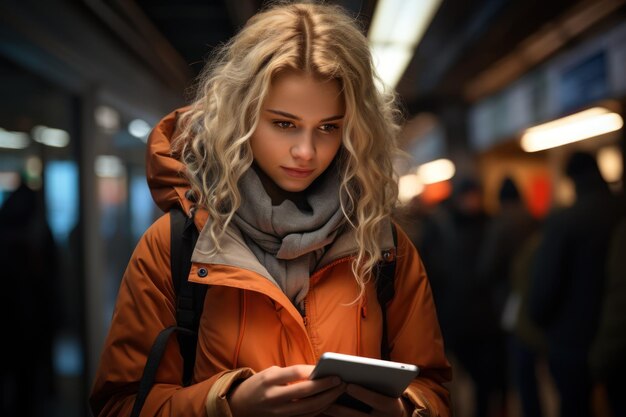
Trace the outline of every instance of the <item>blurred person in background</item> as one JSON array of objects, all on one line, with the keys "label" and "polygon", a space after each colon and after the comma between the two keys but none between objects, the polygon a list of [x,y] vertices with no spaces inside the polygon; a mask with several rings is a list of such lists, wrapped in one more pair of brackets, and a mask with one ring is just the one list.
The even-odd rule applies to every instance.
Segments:
[{"label": "blurred person in background", "polygon": [[601,175],[594,157],[586,152],[574,152],[566,162],[565,174],[574,182],[576,198],[572,206],[555,210],[546,218],[542,231],[542,238],[536,253],[532,269],[529,299],[529,311],[532,318],[545,332],[548,346],[548,365],[559,395],[561,417],[588,417],[592,415],[591,401],[592,385],[588,357],[598,324],[606,273],[606,256],[611,235],[620,214],[619,201],[612,193]]},{"label": "blurred person in background", "polygon": [[503,179],[498,192],[498,198],[499,206],[497,212],[488,220],[483,244],[478,255],[477,277],[488,293],[486,303],[491,302],[493,311],[500,324],[498,330],[494,331],[492,341],[496,354],[493,359],[505,375],[499,396],[501,402],[506,402],[508,390],[507,383],[510,379],[509,362],[511,354],[506,354],[508,350],[508,338],[515,325],[520,301],[518,293],[511,291],[513,264],[521,249],[529,237],[535,231],[537,223],[528,210],[521,196],[517,185],[512,178],[507,176]]},{"label": "blurred person in background", "polygon": [[408,202],[403,205],[399,205],[394,211],[393,216],[395,222],[400,225],[415,246],[419,246],[422,238],[422,230],[424,219],[428,217],[435,206],[433,203],[427,203],[423,201],[419,195],[415,196]]},{"label": "blurred person in background", "polygon": [[508,330],[512,327],[504,314],[510,292],[510,281],[511,263],[524,243],[537,228],[537,223],[526,207],[516,184],[512,178],[506,176],[501,183],[498,195],[499,206],[497,212],[490,218],[486,227],[485,238],[478,259],[478,276],[492,292],[491,297],[495,312],[501,318],[501,324]]},{"label": "blurred person in background", "polygon": [[[430,277],[437,310],[447,349],[469,375],[474,386],[474,408],[471,415],[475,417],[501,416],[504,412],[504,401],[501,388],[506,385],[503,365],[505,350],[498,342],[500,332],[498,318],[489,300],[493,292],[478,275],[478,261],[485,234],[488,217],[484,210],[482,186],[474,179],[469,177],[461,177],[453,183],[452,195],[436,207],[431,214],[424,219],[421,242],[419,248]],[[467,407],[467,405],[455,403],[455,407]]]},{"label": "blurred person in background", "polygon": [[3,278],[0,305],[2,310],[4,339],[3,350],[6,359],[2,361],[0,380],[0,414],[4,417],[45,415],[54,392],[53,345],[60,316],[57,293],[58,289],[58,266],[57,249],[45,214],[42,190],[33,190],[23,180],[18,188],[11,193],[0,209],[0,270]]},{"label": "blurred person in background", "polygon": [[510,365],[510,376],[514,389],[518,396],[523,417],[543,417],[545,406],[541,401],[540,390],[540,377],[537,368],[545,363],[546,347],[545,337],[542,329],[535,324],[530,317],[528,309],[528,298],[531,276],[531,272],[534,256],[541,239],[540,230],[535,230],[533,234],[523,241],[511,262],[510,279],[511,290],[505,309],[505,327],[509,332],[508,344]]},{"label": "blurred person in background", "polygon": [[596,337],[592,346],[590,358],[592,375],[595,381],[604,385],[613,417],[626,417],[626,402],[623,397],[626,392],[626,255],[626,215],[623,215],[613,234],[609,251],[607,265],[607,281],[604,292],[602,313]]}]

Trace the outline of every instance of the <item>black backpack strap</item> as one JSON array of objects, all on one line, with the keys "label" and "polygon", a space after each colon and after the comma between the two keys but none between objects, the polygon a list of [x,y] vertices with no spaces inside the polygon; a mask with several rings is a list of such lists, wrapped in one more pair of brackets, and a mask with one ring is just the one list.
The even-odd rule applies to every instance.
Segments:
[{"label": "black backpack strap", "polygon": [[191,266],[191,256],[199,234],[192,218],[187,217],[181,209],[171,209],[170,214],[170,265],[174,290],[177,297],[176,303],[177,307],[176,319],[178,325],[166,328],[161,331],[155,340],[148,355],[131,414],[131,417],[138,417],[154,382],[157,370],[171,334],[176,331],[184,364],[182,385],[189,385],[193,372],[197,339],[197,330],[207,287],[206,285],[197,285],[189,282],[188,277]]},{"label": "black backpack strap", "polygon": [[191,257],[199,234],[192,217],[188,217],[178,208],[170,210],[171,222],[171,264],[172,278],[177,298],[177,310],[176,317],[178,326],[190,330],[194,336],[190,338],[188,333],[178,332],[178,339],[184,363],[183,374],[183,385],[188,385],[191,380],[195,359],[197,339],[197,331],[207,286],[195,284],[188,281],[188,277],[191,266]]},{"label": "black backpack strap", "polygon": [[162,330],[154,341],[146,362],[131,414],[130,417],[139,417],[141,410],[150,391],[154,383],[157,370],[166,346],[171,335],[175,330],[179,333],[191,334],[191,331],[177,326],[172,326]]},{"label": "black backpack strap", "polygon": [[396,226],[392,222],[392,230],[394,246],[392,249],[384,251],[382,255],[383,259],[375,266],[377,294],[378,301],[381,308],[382,318],[381,359],[390,360],[390,349],[388,337],[387,320],[386,314],[388,302],[394,297],[395,292],[394,285],[396,261],[397,233]]}]

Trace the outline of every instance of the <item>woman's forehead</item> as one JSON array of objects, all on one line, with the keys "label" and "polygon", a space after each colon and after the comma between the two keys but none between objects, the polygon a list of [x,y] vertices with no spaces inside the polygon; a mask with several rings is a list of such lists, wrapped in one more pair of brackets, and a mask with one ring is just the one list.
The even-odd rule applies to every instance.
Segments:
[{"label": "woman's forehead", "polygon": [[284,71],[275,76],[264,101],[263,110],[275,110],[285,112],[302,118],[320,120],[333,116],[342,115],[345,111],[345,105],[339,81],[334,79],[322,79],[311,74],[298,71]]}]

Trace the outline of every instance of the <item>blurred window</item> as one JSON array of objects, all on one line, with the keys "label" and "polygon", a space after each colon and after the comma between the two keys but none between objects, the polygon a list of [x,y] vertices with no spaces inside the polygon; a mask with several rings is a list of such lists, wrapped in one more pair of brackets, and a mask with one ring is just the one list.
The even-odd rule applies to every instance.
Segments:
[{"label": "blurred window", "polygon": [[68,161],[50,161],[45,165],[44,186],[48,221],[53,234],[56,240],[63,243],[67,242],[69,234],[76,225],[78,221],[79,209],[79,197],[78,168],[76,162],[67,160]]},{"label": "blurred window", "polygon": [[133,174],[131,178],[130,206],[131,214],[131,227],[133,238],[137,241],[153,221],[153,214],[154,205],[151,194],[144,175]]}]

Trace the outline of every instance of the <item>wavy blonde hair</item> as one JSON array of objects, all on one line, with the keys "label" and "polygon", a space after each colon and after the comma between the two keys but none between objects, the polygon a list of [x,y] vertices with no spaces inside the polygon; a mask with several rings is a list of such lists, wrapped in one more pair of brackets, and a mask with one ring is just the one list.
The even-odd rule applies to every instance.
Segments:
[{"label": "wavy blonde hair", "polygon": [[349,225],[353,228],[359,249],[352,266],[361,294],[372,269],[381,256],[381,249],[378,241],[381,225],[390,215],[397,198],[397,187],[393,173],[392,159],[397,151],[396,137],[399,129],[399,113],[393,93],[380,93],[375,84],[376,77],[367,41],[357,21],[338,6],[303,3],[292,4],[276,3],[252,17],[240,32],[216,52],[201,74],[196,97],[189,110],[180,117],[179,125],[182,129],[178,146],[199,205],[208,210],[211,237],[219,251],[219,239],[242,202],[237,183],[254,161],[249,141],[257,125],[262,104],[277,73],[288,69],[301,71],[326,79],[337,79],[340,83],[346,106],[341,147],[337,159],[341,175],[341,208]]}]

